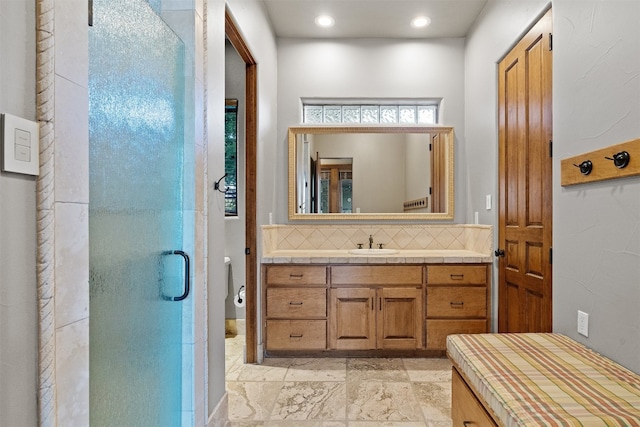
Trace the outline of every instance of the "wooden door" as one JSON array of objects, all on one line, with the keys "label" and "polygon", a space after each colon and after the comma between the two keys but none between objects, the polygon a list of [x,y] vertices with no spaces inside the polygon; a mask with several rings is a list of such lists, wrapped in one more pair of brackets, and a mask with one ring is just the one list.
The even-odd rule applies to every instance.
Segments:
[{"label": "wooden door", "polygon": [[422,307],[422,288],[382,288],[377,291],[377,347],[384,349],[416,349],[422,347],[422,326],[423,322]]},{"label": "wooden door", "polygon": [[552,294],[551,271],[552,223],[552,167],[551,150],[552,128],[552,20],[550,9],[518,43],[499,64],[499,233],[498,237],[499,275],[499,299],[498,316],[500,332],[549,332],[552,328]]},{"label": "wooden door", "polygon": [[352,350],[367,350],[376,348],[375,323],[375,312],[374,307],[375,289],[367,288],[331,288],[330,311],[329,343],[331,349]]}]

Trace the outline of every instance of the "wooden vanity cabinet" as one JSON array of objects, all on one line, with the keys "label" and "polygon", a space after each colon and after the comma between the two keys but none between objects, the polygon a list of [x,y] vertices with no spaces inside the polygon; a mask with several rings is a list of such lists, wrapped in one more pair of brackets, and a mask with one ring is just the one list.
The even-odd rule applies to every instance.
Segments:
[{"label": "wooden vanity cabinet", "polygon": [[408,349],[421,349],[423,344],[422,320],[423,316],[423,266],[332,266],[329,312],[329,348],[339,350]]},{"label": "wooden vanity cabinet", "polygon": [[490,294],[489,289],[489,265],[485,264],[475,265],[469,265],[448,264],[446,265],[427,265],[426,292],[426,349],[431,350],[446,350],[446,337],[451,334],[472,333],[484,333],[489,331]]},{"label": "wooden vanity cabinet", "polygon": [[266,351],[285,353],[302,351],[309,354],[334,350],[349,351],[369,350],[374,355],[380,350],[426,351],[426,355],[446,351],[446,336],[458,333],[482,333],[490,331],[490,264],[333,264],[329,265],[277,264],[264,264],[263,269],[263,322]]},{"label": "wooden vanity cabinet", "polygon": [[288,265],[267,266],[263,271],[265,287],[264,297],[266,350],[324,350],[327,346],[327,266]]}]

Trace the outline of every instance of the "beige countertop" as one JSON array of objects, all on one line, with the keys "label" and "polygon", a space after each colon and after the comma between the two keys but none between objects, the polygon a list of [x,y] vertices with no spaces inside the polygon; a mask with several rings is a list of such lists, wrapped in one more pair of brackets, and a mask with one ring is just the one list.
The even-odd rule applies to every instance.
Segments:
[{"label": "beige countertop", "polygon": [[347,250],[276,250],[262,256],[262,264],[380,264],[417,264],[466,263],[493,263],[493,256],[487,254],[466,250],[401,250],[393,254],[371,255],[358,255],[352,254]]}]

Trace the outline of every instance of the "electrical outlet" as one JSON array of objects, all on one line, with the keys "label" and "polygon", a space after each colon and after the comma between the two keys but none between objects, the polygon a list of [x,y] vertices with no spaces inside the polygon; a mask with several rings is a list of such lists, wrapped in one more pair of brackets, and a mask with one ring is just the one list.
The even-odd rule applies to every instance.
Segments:
[{"label": "electrical outlet", "polygon": [[577,332],[582,335],[586,337],[588,337],[588,317],[589,317],[588,313],[578,310],[577,325]]}]

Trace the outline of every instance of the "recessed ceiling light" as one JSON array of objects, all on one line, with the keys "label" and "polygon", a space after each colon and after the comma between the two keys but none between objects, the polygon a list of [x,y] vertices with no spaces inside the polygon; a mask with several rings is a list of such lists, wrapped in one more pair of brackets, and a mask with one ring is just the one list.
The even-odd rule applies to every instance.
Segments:
[{"label": "recessed ceiling light", "polygon": [[424,16],[418,16],[411,21],[411,26],[415,28],[423,28],[429,25],[431,21],[432,20],[428,17]]},{"label": "recessed ceiling light", "polygon": [[333,26],[335,22],[333,18],[331,16],[327,15],[321,15],[315,18],[315,24],[321,27],[331,27]]}]

